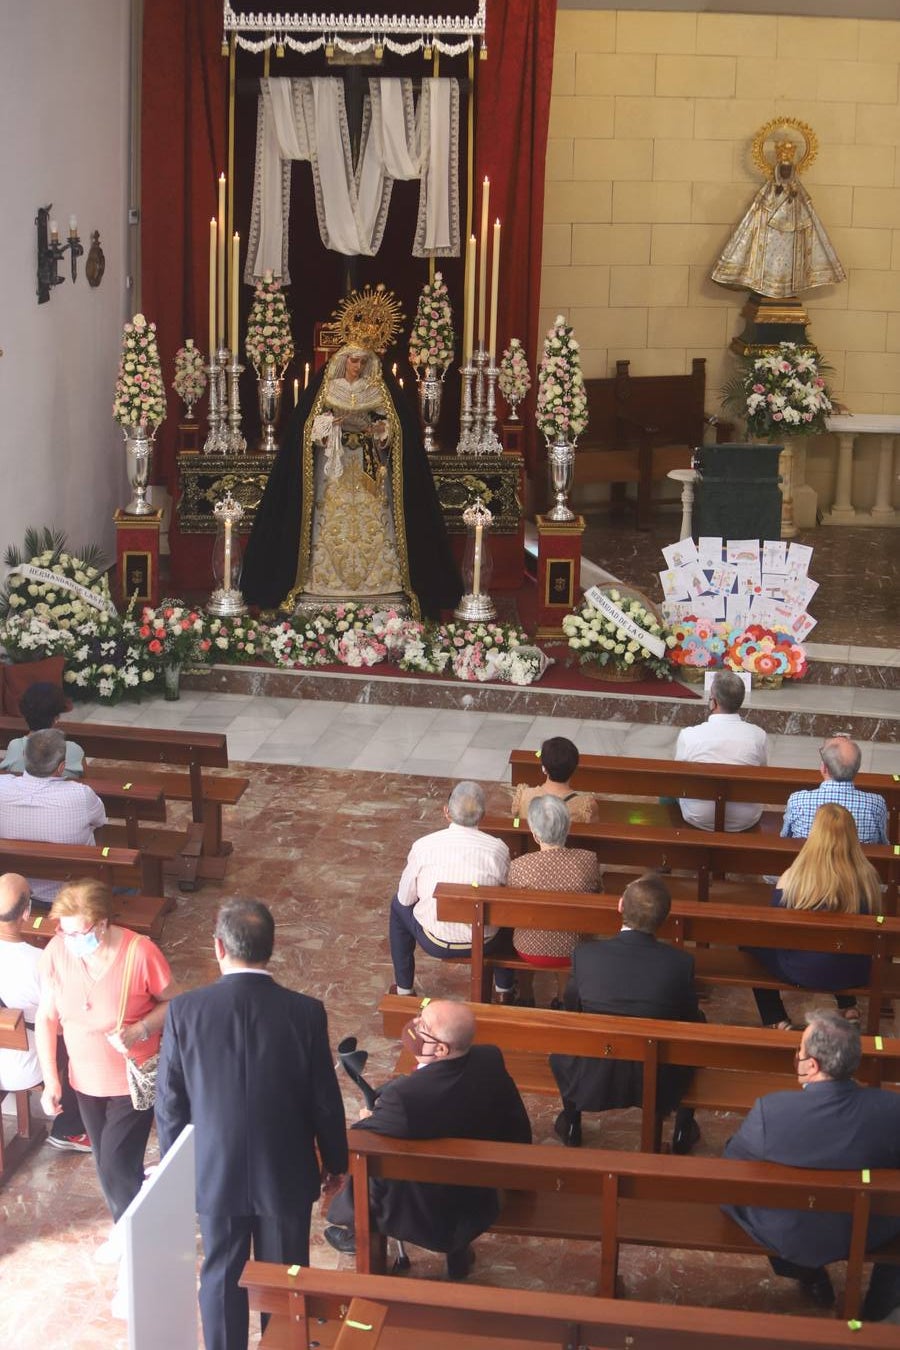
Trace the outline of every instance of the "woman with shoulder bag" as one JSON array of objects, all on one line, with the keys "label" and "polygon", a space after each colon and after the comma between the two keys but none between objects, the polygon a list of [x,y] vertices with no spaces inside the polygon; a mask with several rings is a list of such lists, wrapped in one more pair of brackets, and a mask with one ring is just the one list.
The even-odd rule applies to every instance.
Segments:
[{"label": "woman with shoulder bag", "polygon": [[[153,1120],[153,1069],[159,1049],[167,1002],[179,992],[165,958],[153,941],[112,923],[112,890],[101,881],[85,880],[62,887],[52,904],[51,917],[59,920],[59,929],[42,956],[42,993],[36,1019],[36,1040],[44,1081],[42,1105],[48,1116],[60,1110],[61,1087],[56,1066],[55,1046],[58,1029],[62,1030],[69,1057],[69,1073],[91,1144],[100,1183],[114,1222],[118,1220],[142,1186],[145,1149]],[[115,1259],[118,1251],[100,1249],[99,1259]]]}]

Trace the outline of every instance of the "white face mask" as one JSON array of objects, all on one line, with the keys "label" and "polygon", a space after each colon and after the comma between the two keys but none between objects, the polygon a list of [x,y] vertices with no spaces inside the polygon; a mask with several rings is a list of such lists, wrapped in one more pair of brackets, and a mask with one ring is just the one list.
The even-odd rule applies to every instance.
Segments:
[{"label": "white face mask", "polygon": [[100,947],[100,940],[93,928],[86,932],[80,933],[63,933],[73,955],[82,959],[93,954]]}]

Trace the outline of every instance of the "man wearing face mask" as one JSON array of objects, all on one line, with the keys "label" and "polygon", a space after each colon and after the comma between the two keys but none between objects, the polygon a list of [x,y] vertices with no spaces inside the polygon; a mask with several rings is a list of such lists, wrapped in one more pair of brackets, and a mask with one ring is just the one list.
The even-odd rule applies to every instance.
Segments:
[{"label": "man wearing face mask", "polygon": [[[531,1143],[531,1128],[520,1094],[506,1068],[498,1047],[474,1044],[475,1018],[469,1007],[449,1001],[424,1001],[418,1016],[404,1027],[402,1043],[416,1057],[417,1069],[408,1076],[393,1079],[380,1092],[373,1111],[362,1109],[354,1127],[401,1139],[467,1138],[498,1142]],[[469,1244],[495,1221],[500,1209],[497,1191],[488,1188],[451,1186],[373,1179],[369,1196],[373,1227],[383,1233],[447,1255],[448,1279],[464,1279],[475,1260]],[[331,1226],[325,1229],[325,1239],[339,1252],[355,1252],[352,1187],[348,1185],[335,1199],[327,1213]]]},{"label": "man wearing face mask", "polygon": [[[858,1027],[835,1013],[816,1013],[810,1016],[794,1060],[801,1091],[778,1092],[759,1099],[725,1149],[726,1157],[819,1169],[857,1170],[900,1167],[900,1094],[857,1084],[852,1079],[862,1057]],[[826,1307],[834,1304],[834,1291],[825,1265],[849,1256],[850,1220],[847,1215],[726,1205],[725,1210],[757,1241],[778,1254],[769,1258],[776,1274],[796,1280],[814,1303]],[[900,1268],[875,1262],[862,1314],[863,1320],[896,1320],[900,1306]],[[874,1217],[869,1225],[867,1249],[872,1250],[900,1234],[900,1220],[895,1216]]]}]

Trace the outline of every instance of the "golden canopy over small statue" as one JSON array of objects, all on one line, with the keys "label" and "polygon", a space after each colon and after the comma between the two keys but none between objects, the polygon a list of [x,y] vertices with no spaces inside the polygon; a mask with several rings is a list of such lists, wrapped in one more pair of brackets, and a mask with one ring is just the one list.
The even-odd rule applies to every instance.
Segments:
[{"label": "golden canopy over small statue", "polygon": [[[713,281],[732,287],[745,287],[762,296],[783,300],[815,288],[840,282],[847,275],[798,175],[813,162],[818,152],[818,139],[810,126],[796,118],[776,118],[765,124],[755,135],[751,152],[754,163],[767,178],[735,230],[711,273]],[[794,132],[801,142],[789,136],[774,140],[770,159],[765,147],[781,129]]]}]

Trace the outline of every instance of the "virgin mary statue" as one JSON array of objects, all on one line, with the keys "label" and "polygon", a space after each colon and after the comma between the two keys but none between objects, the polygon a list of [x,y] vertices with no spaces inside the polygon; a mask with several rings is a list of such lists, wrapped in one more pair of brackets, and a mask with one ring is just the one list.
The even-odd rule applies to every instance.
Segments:
[{"label": "virgin mary statue", "polygon": [[257,513],[245,560],[241,586],[248,603],[289,611],[352,600],[381,607],[398,606],[433,617],[456,604],[462,590],[418,426],[406,405],[399,387],[387,381],[378,355],[396,334],[396,303],[381,290],[367,290],[344,301],[335,323],[343,343],[297,404]]},{"label": "virgin mary statue", "polygon": [[[781,299],[798,296],[801,292],[843,281],[845,273],[825,229],[798,174],[812,161],[818,149],[813,129],[795,119],[775,120],[758,131],[753,144],[753,160],[768,176],[725,247],[710,276],[722,285],[746,287],[760,296]],[[792,126],[803,135],[807,146],[799,163],[795,163],[797,146],[791,139],[776,141],[774,165],[764,157],[763,146],[766,134],[778,126]]]}]

